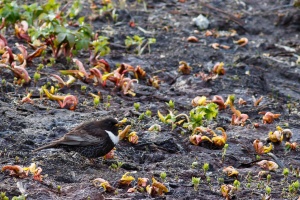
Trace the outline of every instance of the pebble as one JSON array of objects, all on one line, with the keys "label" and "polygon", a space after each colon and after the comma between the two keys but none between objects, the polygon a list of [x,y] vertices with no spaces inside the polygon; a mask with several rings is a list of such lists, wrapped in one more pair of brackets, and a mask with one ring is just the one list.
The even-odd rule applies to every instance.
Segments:
[{"label": "pebble", "polygon": [[192,19],[193,23],[201,30],[207,29],[209,25],[210,22],[209,21],[206,17],[201,14],[197,17]]}]

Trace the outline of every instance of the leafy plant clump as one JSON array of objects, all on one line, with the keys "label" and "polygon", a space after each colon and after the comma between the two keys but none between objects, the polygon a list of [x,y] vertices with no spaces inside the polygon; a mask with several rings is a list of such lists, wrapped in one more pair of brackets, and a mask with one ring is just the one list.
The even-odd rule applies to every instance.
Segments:
[{"label": "leafy plant clump", "polygon": [[139,35],[134,35],[133,37],[127,36],[125,40],[125,44],[126,48],[131,48],[129,47],[135,46],[134,52],[135,51],[137,55],[141,55],[144,51],[147,46],[149,54],[151,52],[150,45],[157,43],[155,38],[150,38],[146,39],[143,37],[137,36]]},{"label": "leafy plant clump", "polygon": [[189,114],[190,122],[182,124],[184,125],[182,126],[191,130],[202,125],[203,123],[203,119],[210,121],[218,116],[218,105],[214,103],[210,103],[204,106],[198,106],[192,109]]}]

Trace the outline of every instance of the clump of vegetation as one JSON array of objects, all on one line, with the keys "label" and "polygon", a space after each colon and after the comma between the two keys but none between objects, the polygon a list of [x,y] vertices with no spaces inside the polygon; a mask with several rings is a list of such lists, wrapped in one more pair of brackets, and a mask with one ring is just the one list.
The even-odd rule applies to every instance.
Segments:
[{"label": "clump of vegetation", "polygon": [[139,35],[134,35],[133,37],[127,36],[125,42],[125,46],[128,48],[135,46],[134,52],[135,51],[137,55],[141,55],[144,51],[147,46],[148,48],[148,52],[151,53],[150,45],[157,43],[155,38],[148,38],[147,40],[143,37],[137,36]]}]

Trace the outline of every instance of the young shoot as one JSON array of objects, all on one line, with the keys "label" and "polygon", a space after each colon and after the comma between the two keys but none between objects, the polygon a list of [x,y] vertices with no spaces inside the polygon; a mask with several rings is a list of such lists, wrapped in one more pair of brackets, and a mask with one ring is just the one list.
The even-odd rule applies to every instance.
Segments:
[{"label": "young shoot", "polygon": [[229,145],[227,144],[225,144],[223,148],[222,157],[222,161],[224,161],[226,153],[227,150]]},{"label": "young shoot", "polygon": [[209,163],[204,163],[202,168],[204,172],[204,175],[206,175],[206,173],[209,169]]},{"label": "young shoot", "polygon": [[134,107],[136,111],[139,111],[140,107],[140,103],[136,102],[138,103],[134,103]]},{"label": "young shoot", "polygon": [[175,102],[171,100],[168,102],[165,103],[167,104],[169,108],[174,109],[175,107]]},{"label": "young shoot", "polygon": [[289,169],[288,168],[284,168],[282,173],[284,176],[284,181],[288,179],[287,178],[289,174]]},{"label": "young shoot", "polygon": [[192,177],[192,183],[194,187],[194,190],[197,191],[198,189],[199,183],[200,185],[200,180],[201,178]]},{"label": "young shoot", "polygon": [[167,175],[166,172],[161,172],[160,174],[160,178],[161,178],[164,183]]},{"label": "young shoot", "polygon": [[270,195],[271,193],[271,187],[267,186],[266,185],[265,191],[267,195]]},{"label": "young shoot", "polygon": [[191,166],[193,169],[197,167],[198,166],[198,162],[194,161],[196,162],[193,162]]}]

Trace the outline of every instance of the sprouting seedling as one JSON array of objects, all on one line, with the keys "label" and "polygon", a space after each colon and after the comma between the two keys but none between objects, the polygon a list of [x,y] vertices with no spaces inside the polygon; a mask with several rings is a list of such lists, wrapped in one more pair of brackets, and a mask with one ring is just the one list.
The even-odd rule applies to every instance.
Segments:
[{"label": "sprouting seedling", "polygon": [[39,80],[41,78],[41,74],[39,72],[35,72],[34,75],[34,82],[35,86],[36,84]]},{"label": "sprouting seedling", "polygon": [[192,168],[196,168],[198,166],[198,162],[194,161],[191,166]]},{"label": "sprouting seedling", "polygon": [[0,199],[3,200],[8,200],[10,199],[6,196],[6,192],[1,192],[0,195]]},{"label": "sprouting seedling", "polygon": [[111,170],[116,170],[117,171],[121,168],[124,163],[120,161],[116,162],[118,163],[112,163],[110,167],[109,168],[113,169]]},{"label": "sprouting seedling", "polygon": [[206,176],[206,181],[210,184],[211,183],[211,179],[210,176]]},{"label": "sprouting seedling", "polygon": [[218,178],[218,182],[221,186],[224,182],[224,178]]},{"label": "sprouting seedling", "polygon": [[267,186],[266,185],[265,191],[267,195],[270,195],[271,193],[271,187]]},{"label": "sprouting seedling", "polygon": [[111,95],[107,95],[107,102],[105,104],[106,109],[110,109],[109,108],[111,105],[110,101],[111,101],[112,96]]},{"label": "sprouting seedling", "polygon": [[134,107],[136,111],[139,111],[140,105],[140,103],[136,102],[135,104],[134,102]]},{"label": "sprouting seedling", "polygon": [[288,179],[287,178],[289,174],[289,169],[288,168],[284,168],[282,173],[284,176],[284,181]]},{"label": "sprouting seedling", "polygon": [[61,186],[59,185],[58,184],[57,189],[58,194],[61,194]]},{"label": "sprouting seedling", "polygon": [[267,184],[270,184],[271,178],[271,174],[268,174],[267,177]]},{"label": "sprouting seedling", "polygon": [[167,104],[169,108],[174,109],[175,107],[175,102],[171,100],[168,102],[165,103]]},{"label": "sprouting seedling", "polygon": [[37,70],[40,71],[44,68],[44,65],[42,64],[38,64]]},{"label": "sprouting seedling", "polygon": [[192,177],[192,183],[194,187],[194,190],[197,191],[198,189],[198,187],[200,183],[201,178],[199,177],[200,178]]},{"label": "sprouting seedling", "polygon": [[118,22],[117,21],[119,15],[116,13],[117,9],[113,9],[111,14],[114,22]]},{"label": "sprouting seedling", "polygon": [[99,105],[100,101],[100,96],[98,95],[96,95],[92,93],[89,94],[94,98],[93,102],[95,107],[97,107]]},{"label": "sprouting seedling", "polygon": [[240,182],[237,180],[236,179],[233,183],[234,187],[237,189],[239,189],[240,186]]},{"label": "sprouting seedling", "polygon": [[49,60],[50,62],[50,66],[53,66],[56,62],[56,58],[51,57]]},{"label": "sprouting seedling", "polygon": [[151,117],[152,113],[150,109],[149,111],[148,108],[145,112],[145,114],[147,117]]},{"label": "sprouting seedling", "polygon": [[1,84],[4,86],[6,86],[6,80],[4,79],[2,79]]},{"label": "sprouting seedling", "polygon": [[296,196],[299,189],[299,181],[298,180],[294,182],[293,182],[288,186],[288,190],[291,195],[292,196]]},{"label": "sprouting seedling", "polygon": [[94,54],[97,55],[99,54],[100,56],[104,56],[110,53],[111,49],[110,50],[108,38],[109,37],[99,36],[98,39],[94,40],[91,44],[93,46],[94,50]]},{"label": "sprouting seedling", "polygon": [[222,157],[222,161],[224,161],[226,153],[227,150],[229,145],[227,144],[225,144],[223,148]]},{"label": "sprouting seedling", "polygon": [[202,168],[204,171],[204,175],[206,175],[206,173],[209,169],[209,163],[204,163]]},{"label": "sprouting seedling", "polygon": [[141,113],[138,119],[141,120],[143,120],[145,117],[145,113]]},{"label": "sprouting seedling", "polygon": [[86,85],[82,85],[81,87],[81,91],[84,92],[86,91],[87,87]]},{"label": "sprouting seedling", "polygon": [[128,49],[129,48],[132,46],[136,46],[135,50],[139,56],[140,55],[141,55],[146,47],[148,46],[149,54],[150,52],[150,45],[156,43],[156,39],[154,38],[148,38],[148,40],[147,40],[143,37],[137,36],[139,35],[134,35],[133,37],[127,36],[125,40],[125,45]]},{"label": "sprouting seedling", "polygon": [[161,178],[164,183],[167,175],[166,172],[161,172],[160,174],[160,178]]}]

